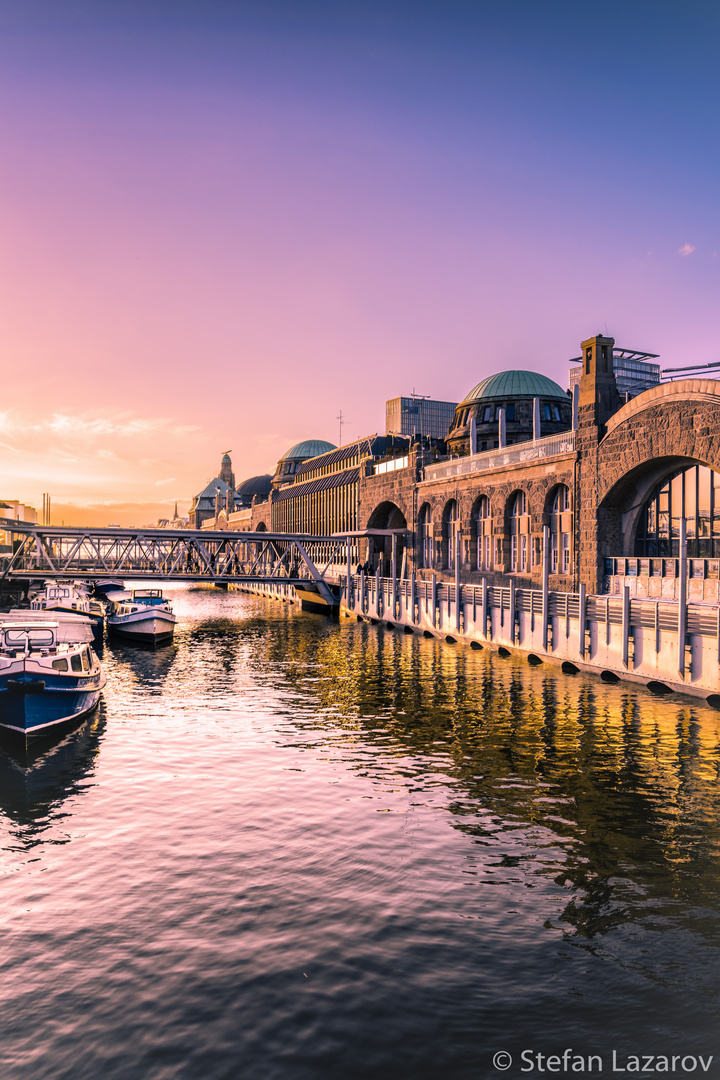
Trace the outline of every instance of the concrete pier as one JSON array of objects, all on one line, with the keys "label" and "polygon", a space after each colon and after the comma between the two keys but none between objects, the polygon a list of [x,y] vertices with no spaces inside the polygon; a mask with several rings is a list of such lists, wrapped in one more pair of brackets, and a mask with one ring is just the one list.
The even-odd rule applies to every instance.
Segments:
[{"label": "concrete pier", "polygon": [[[517,588],[512,580],[505,586],[451,584],[433,577],[428,581],[417,581],[414,575],[401,581],[362,574],[351,576],[349,596],[342,576],[340,613],[423,635],[521,655],[534,662],[562,665],[567,672],[584,671],[613,681],[622,679],[645,685],[657,692],[677,692],[704,699],[713,707],[720,707],[720,607],[680,603],[631,597],[627,586],[621,595],[586,595],[583,587],[578,594]],[[247,586],[245,591],[285,601],[293,600],[292,586],[277,582]]]}]

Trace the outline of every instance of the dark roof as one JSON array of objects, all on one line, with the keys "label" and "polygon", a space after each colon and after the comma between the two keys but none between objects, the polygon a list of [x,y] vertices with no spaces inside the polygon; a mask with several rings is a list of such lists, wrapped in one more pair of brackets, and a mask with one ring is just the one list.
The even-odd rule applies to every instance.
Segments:
[{"label": "dark roof", "polygon": [[192,509],[214,509],[216,501],[216,495],[219,490],[221,494],[224,503],[228,491],[231,490],[228,484],[219,477],[214,477],[207,485],[194,499]]},{"label": "dark roof", "polygon": [[324,440],[313,439],[309,439],[296,444],[287,451],[279,461],[311,458],[318,456],[335,449],[335,445]]},{"label": "dark roof", "polygon": [[357,482],[359,475],[359,468],[355,467],[316,478],[307,482],[291,484],[277,491],[273,497],[273,502],[275,503],[329,489]]},{"label": "dark roof", "polygon": [[364,438],[358,441],[330,451],[321,455],[320,457],[307,460],[297,467],[296,476],[343,461],[352,457],[358,453],[358,445],[360,449],[360,456],[372,454],[371,438]]},{"label": "dark roof", "polygon": [[268,495],[272,487],[272,477],[269,473],[249,478],[241,482],[236,489],[238,496],[243,497],[251,497],[255,495]]}]

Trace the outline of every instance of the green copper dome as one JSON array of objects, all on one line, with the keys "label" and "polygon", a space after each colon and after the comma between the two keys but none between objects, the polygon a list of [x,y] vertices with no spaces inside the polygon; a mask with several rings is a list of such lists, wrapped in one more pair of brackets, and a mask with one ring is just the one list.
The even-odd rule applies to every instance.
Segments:
[{"label": "green copper dome", "polygon": [[488,398],[505,398],[536,397],[568,400],[567,394],[560,386],[547,376],[534,372],[523,370],[508,370],[487,377],[478,384],[466,395],[461,404]]},{"label": "green copper dome", "polygon": [[289,449],[280,460],[295,459],[307,459],[312,458],[336,449],[334,445],[326,441],[310,439],[299,443]]}]

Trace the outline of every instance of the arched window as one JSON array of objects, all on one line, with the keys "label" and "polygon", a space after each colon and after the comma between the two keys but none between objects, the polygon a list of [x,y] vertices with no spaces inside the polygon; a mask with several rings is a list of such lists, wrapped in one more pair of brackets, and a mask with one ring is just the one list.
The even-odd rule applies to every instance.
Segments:
[{"label": "arched window", "polygon": [[477,507],[476,516],[477,541],[476,564],[477,570],[491,570],[492,519],[490,502],[488,496],[481,496]]},{"label": "arched window", "polygon": [[422,568],[431,568],[433,565],[433,533],[432,510],[429,504],[425,504],[421,510],[419,521],[420,541],[420,563]]},{"label": "arched window", "polygon": [[459,526],[457,502],[452,499],[447,505],[444,512],[443,518],[444,530],[443,540],[446,546],[446,557],[445,562],[448,570],[454,570],[456,557],[456,540]]},{"label": "arched window", "polygon": [[570,511],[570,495],[569,488],[563,484],[559,484],[555,490],[553,498],[550,519],[550,530],[551,552],[550,569],[553,574],[570,574],[571,535],[572,527]]},{"label": "arched window", "polygon": [[527,513],[527,504],[525,492],[519,491],[514,496],[512,501],[510,527],[511,539],[511,572],[522,573],[528,571],[528,543],[529,521]]},{"label": "arched window", "polygon": [[641,512],[635,543],[635,554],[642,556],[660,556],[677,557],[680,553],[680,540],[681,522],[684,515],[688,557],[720,557],[720,473],[699,464],[676,471],[655,487]]}]

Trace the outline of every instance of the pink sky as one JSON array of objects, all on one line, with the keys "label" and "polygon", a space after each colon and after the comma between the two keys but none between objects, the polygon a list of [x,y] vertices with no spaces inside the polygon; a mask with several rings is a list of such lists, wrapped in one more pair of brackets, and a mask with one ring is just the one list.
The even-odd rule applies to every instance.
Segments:
[{"label": "pink sky", "polygon": [[[0,410],[0,496],[41,504],[44,490],[52,494],[56,519],[148,523],[189,501],[218,469],[221,451],[231,448],[237,480],[271,470],[286,448],[305,437],[338,441],[338,412],[346,415],[345,440],[384,429],[385,399],[412,391],[457,401],[482,377],[507,367],[535,368],[567,386],[567,362],[583,338],[607,328],[621,345],[660,353],[666,366],[717,361],[718,263],[716,75],[700,62],[709,30],[698,21],[677,31],[666,19],[649,40],[641,23],[624,27],[623,48],[578,81],[588,16],[559,3],[556,27],[537,27],[532,6],[519,3],[499,14],[489,5],[434,7],[414,19],[405,5],[367,6],[365,16],[339,17],[340,5],[309,5],[307,23],[281,3],[264,23],[243,5],[184,5],[175,23],[150,17],[154,8],[109,4],[104,18],[80,3],[64,21],[49,4],[0,17],[0,137],[0,268],[3,395]],[[644,48],[633,69],[626,61],[642,37]],[[612,23],[623,9],[610,4],[605,17]]]}]

